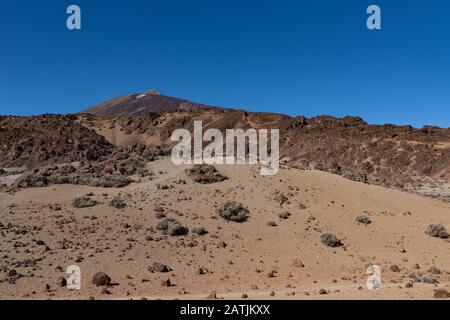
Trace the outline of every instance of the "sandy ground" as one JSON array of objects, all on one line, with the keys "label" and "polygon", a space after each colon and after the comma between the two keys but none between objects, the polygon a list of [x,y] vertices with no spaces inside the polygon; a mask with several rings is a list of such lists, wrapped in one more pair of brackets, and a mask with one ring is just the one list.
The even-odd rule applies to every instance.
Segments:
[{"label": "sandy ground", "polygon": [[[450,203],[404,192],[353,182],[338,176],[316,171],[304,171],[284,168],[274,177],[261,177],[257,166],[217,166],[218,170],[229,177],[225,182],[207,185],[198,184],[185,174],[185,167],[174,166],[167,158],[147,164],[154,173],[153,180],[146,179],[122,189],[106,189],[83,186],[63,185],[23,190],[13,195],[0,192],[0,299],[87,299],[91,297],[98,299],[205,299],[214,291],[218,298],[239,299],[245,292],[249,299],[431,299],[436,288],[449,290],[450,244],[448,240],[429,237],[423,232],[429,224],[438,222],[450,228]],[[164,236],[157,228],[156,206],[164,208],[166,215],[175,218],[191,230],[198,226],[206,227],[208,234],[201,236],[191,232],[185,237]],[[241,202],[250,211],[248,221],[241,223],[225,221],[215,211],[217,206],[228,200]],[[81,291],[58,286],[57,281],[70,264],[81,268]],[[382,288],[377,290],[366,289],[366,269],[371,263],[381,266]],[[91,284],[92,276],[98,271],[105,271],[112,279],[113,285],[107,288],[110,294],[100,294],[102,289]],[[93,207],[80,209],[72,207],[72,199],[92,192],[99,204]],[[330,248],[321,243],[320,234],[331,231],[344,242],[344,247]],[[414,282],[411,273],[435,278],[440,283],[436,285]],[[161,262],[173,270],[167,273],[153,273],[147,270],[155,262]],[[109,203],[115,195],[120,195],[128,206],[123,209],[114,209]],[[373,221],[368,225],[357,224],[355,218],[363,213]],[[22,276],[15,281],[9,281],[8,272],[13,269]],[[276,200],[277,192],[282,193],[289,199],[282,205]],[[285,211],[292,213],[288,220],[279,219],[278,214]],[[53,211],[48,206],[57,203],[63,207],[60,211]],[[431,274],[428,270],[433,266],[441,270],[441,274]],[[66,248],[59,248],[58,242],[66,238]],[[171,287],[162,286],[162,281],[169,279]],[[392,264],[398,266],[398,272],[391,271]],[[413,288],[404,288],[407,282],[413,283]],[[158,184],[167,185],[168,189],[158,188]],[[43,240],[46,245],[38,245],[37,240]],[[277,226],[268,226],[269,221],[275,222]],[[223,240],[227,247],[217,246]],[[323,288],[328,294],[318,294]],[[200,267],[205,274],[197,274]],[[153,237],[150,242],[145,235]]]}]

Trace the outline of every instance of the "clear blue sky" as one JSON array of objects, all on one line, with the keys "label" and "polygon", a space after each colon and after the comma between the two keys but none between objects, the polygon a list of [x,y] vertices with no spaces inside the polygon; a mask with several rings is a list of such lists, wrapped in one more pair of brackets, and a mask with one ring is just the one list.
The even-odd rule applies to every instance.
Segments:
[{"label": "clear blue sky", "polygon": [[[12,0],[0,2],[0,114],[28,115],[46,113],[72,113],[119,95],[140,92],[155,88],[164,94],[203,103],[262,111],[311,116],[326,114],[338,116],[359,115],[371,123],[387,123],[450,126],[450,0],[372,0],[312,0],[308,1],[292,0],[190,0],[130,0],[126,1],[80,0],[67,1],[43,0],[35,1]],[[380,5],[382,12],[382,31],[369,31],[366,27],[366,7],[371,4]],[[66,30],[66,7],[71,4],[80,5],[82,12],[82,31]]]}]

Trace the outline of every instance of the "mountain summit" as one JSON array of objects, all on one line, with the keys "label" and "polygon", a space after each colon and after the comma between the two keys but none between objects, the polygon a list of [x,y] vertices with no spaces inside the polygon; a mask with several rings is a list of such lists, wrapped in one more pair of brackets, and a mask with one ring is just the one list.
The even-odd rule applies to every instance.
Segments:
[{"label": "mountain summit", "polygon": [[151,112],[173,111],[178,110],[190,111],[197,110],[201,108],[213,108],[208,106],[173,97],[166,96],[161,94],[156,89],[151,89],[145,92],[117,97],[82,111],[82,113],[86,113],[98,116],[123,116],[142,115]]}]

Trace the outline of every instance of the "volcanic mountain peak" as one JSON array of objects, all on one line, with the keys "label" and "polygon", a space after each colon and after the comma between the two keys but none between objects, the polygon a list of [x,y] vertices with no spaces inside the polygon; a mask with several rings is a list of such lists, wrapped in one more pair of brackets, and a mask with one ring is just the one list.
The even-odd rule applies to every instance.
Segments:
[{"label": "volcanic mountain peak", "polygon": [[190,111],[211,107],[204,105],[173,97],[163,95],[154,89],[151,89],[146,92],[117,97],[82,111],[83,113],[87,113],[99,116],[128,116],[141,115],[152,112],[174,111],[179,110]]}]

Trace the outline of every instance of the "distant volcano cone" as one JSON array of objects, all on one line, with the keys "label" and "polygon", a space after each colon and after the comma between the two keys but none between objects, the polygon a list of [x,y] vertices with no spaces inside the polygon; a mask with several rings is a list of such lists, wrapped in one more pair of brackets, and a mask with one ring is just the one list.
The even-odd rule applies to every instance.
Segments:
[{"label": "distant volcano cone", "polygon": [[138,93],[117,97],[87,109],[82,112],[100,116],[125,116],[140,115],[152,112],[157,112],[181,110],[188,111],[207,107],[212,108],[208,106],[173,97],[166,96],[161,94],[156,89],[151,89],[143,93]]}]

